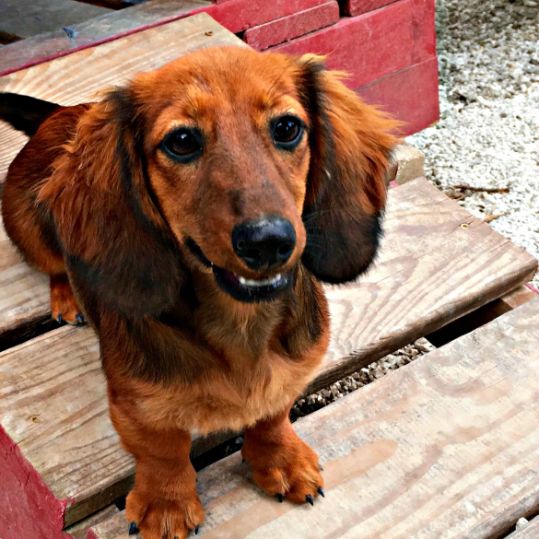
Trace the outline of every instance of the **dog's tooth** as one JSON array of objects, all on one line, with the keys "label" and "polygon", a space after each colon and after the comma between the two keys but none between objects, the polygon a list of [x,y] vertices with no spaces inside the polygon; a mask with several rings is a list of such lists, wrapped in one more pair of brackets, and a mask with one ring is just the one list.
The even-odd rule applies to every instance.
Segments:
[{"label": "dog's tooth", "polygon": [[278,274],[271,278],[261,280],[247,279],[238,275],[238,280],[242,285],[250,287],[258,287],[270,285],[274,284],[282,278],[282,274]]}]

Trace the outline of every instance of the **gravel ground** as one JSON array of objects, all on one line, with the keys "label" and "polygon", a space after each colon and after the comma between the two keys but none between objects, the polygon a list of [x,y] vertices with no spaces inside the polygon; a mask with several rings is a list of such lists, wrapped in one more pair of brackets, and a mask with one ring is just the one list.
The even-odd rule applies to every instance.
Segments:
[{"label": "gravel ground", "polygon": [[[539,26],[538,22],[539,4],[538,0],[437,0],[438,53],[440,62],[440,85],[441,119],[436,125],[408,138],[409,142],[425,152],[427,177],[477,217],[484,219],[497,231],[539,258]],[[539,287],[539,274],[532,282]],[[468,185],[479,190],[464,189]]]},{"label": "gravel ground", "polygon": [[[426,175],[436,185],[476,216],[490,223],[493,228],[539,259],[539,2],[535,0],[437,0],[437,28],[440,69],[440,93],[441,119],[436,125],[408,138],[409,142],[423,151],[426,157]],[[299,417],[308,414],[410,362],[434,348],[425,338],[419,340],[318,392],[299,400],[292,410],[292,416]],[[532,283],[539,288],[539,274]]]}]

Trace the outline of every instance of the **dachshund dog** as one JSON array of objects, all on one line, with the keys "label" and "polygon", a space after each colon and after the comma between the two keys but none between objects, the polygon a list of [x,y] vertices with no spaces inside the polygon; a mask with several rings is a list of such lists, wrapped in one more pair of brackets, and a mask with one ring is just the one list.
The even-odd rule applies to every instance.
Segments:
[{"label": "dachshund dog", "polygon": [[317,454],[296,435],[288,418],[291,405],[311,380],[327,348],[329,336],[328,308],[320,282],[341,283],[354,279],[368,268],[377,250],[386,195],[386,176],[397,123],[363,102],[340,82],[341,75],[325,69],[321,59],[312,55],[299,58],[230,47],[197,51],[152,72],[140,74],[129,85],[106,94],[100,102],[67,107],[8,93],[0,97],[0,116],[32,137],[10,166],[3,197],[3,217],[7,232],[28,262],[50,276],[52,316],[74,324],[86,317],[99,336],[103,367],[107,377],[110,414],[124,447],[136,458],[136,478],[125,509],[132,533],[139,529],[145,539],[184,538],[202,523],[204,514],[195,486],[196,475],[189,458],[192,435],[227,430],[244,430],[243,456],[251,468],[253,481],[267,494],[296,503],[312,503],[324,490]]}]

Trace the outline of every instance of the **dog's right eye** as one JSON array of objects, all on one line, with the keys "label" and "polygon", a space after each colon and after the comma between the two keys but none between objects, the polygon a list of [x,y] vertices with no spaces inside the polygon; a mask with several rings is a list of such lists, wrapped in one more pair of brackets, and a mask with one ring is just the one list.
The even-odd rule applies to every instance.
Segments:
[{"label": "dog's right eye", "polygon": [[184,164],[193,161],[201,155],[203,150],[202,134],[197,128],[180,128],[173,131],[167,135],[161,144],[161,149],[171,158]]}]

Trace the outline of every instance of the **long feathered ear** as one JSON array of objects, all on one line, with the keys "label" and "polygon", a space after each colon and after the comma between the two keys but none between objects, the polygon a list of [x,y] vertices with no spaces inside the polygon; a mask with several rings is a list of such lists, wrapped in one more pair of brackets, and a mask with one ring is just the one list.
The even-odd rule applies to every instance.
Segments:
[{"label": "long feathered ear", "polygon": [[390,164],[390,153],[397,140],[392,133],[400,125],[376,109],[363,103],[359,97],[340,82],[340,74],[325,70],[319,58],[304,57],[299,60],[300,68],[298,86],[303,104],[309,113],[311,122],[310,139],[311,161],[303,217],[307,233],[307,244],[302,259],[303,264],[319,279],[331,283],[343,283],[354,279],[368,268],[376,253],[381,232],[381,223],[386,197],[386,178]]},{"label": "long feathered ear", "polygon": [[43,186],[38,195],[38,201],[46,206],[52,214],[65,255],[67,266],[76,289],[88,310],[103,303],[131,318],[158,314],[166,310],[177,298],[182,276],[180,254],[173,237],[161,215],[158,201],[153,192],[148,178],[142,140],[144,120],[128,90],[121,90],[110,94],[100,103],[94,104],[80,119],[74,140],[66,146],[66,152],[55,162],[53,175]]}]

